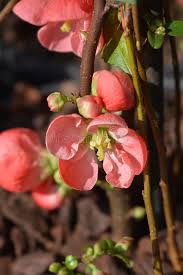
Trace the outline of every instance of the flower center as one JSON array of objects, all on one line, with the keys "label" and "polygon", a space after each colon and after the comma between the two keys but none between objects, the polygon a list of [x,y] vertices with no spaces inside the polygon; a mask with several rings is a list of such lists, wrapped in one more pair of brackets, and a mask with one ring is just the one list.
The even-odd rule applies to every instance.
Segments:
[{"label": "flower center", "polygon": [[72,27],[72,22],[70,21],[65,21],[60,28],[61,32],[68,33],[71,31]]},{"label": "flower center", "polygon": [[108,134],[107,129],[103,128],[99,128],[95,134],[93,134],[89,143],[90,148],[93,150],[97,150],[97,154],[99,161],[103,161],[104,159],[105,152],[107,149],[111,149],[112,145],[112,139]]}]

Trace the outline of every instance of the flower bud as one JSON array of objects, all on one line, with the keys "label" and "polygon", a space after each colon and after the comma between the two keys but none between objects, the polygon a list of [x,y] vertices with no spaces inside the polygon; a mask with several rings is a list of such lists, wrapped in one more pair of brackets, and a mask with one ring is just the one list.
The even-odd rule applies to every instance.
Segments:
[{"label": "flower bud", "polygon": [[47,98],[48,105],[51,111],[53,112],[57,112],[61,111],[66,101],[65,100],[65,96],[58,92],[53,92],[55,93],[50,94]]},{"label": "flower bud", "polygon": [[99,97],[90,95],[88,95],[77,99],[77,104],[79,112],[83,117],[88,118],[94,118],[101,114],[103,106],[102,103],[101,99]]},{"label": "flower bud", "polygon": [[60,263],[56,262],[52,263],[49,267],[49,271],[52,273],[58,273],[59,271],[62,267],[62,265]]},{"label": "flower bud", "polygon": [[112,112],[131,109],[135,106],[135,93],[132,81],[130,77],[125,73],[121,71],[118,71],[112,72],[105,70],[104,70],[96,72],[93,76],[93,93],[96,88],[96,95],[102,99],[104,106],[105,107],[107,111]]},{"label": "flower bud", "polygon": [[144,218],[146,214],[144,207],[138,206],[134,207],[134,208],[130,210],[130,214],[131,214],[130,216],[135,219],[137,220],[141,220],[144,219]]},{"label": "flower bud", "polygon": [[29,191],[40,184],[40,177],[41,173],[40,162],[40,156],[43,149],[41,144],[40,139],[36,132],[29,129],[20,128],[3,131],[0,135],[0,187],[8,191],[13,192],[22,192]]},{"label": "flower bud", "polygon": [[54,182],[52,178],[49,178],[49,179],[45,181],[32,191],[32,197],[36,204],[42,208],[48,210],[54,210],[60,207],[63,202],[65,197],[59,192],[59,188]]},{"label": "flower bud", "polygon": [[65,264],[67,268],[67,269],[71,270],[75,270],[78,266],[78,259],[74,256],[70,255],[66,257],[65,260]]}]

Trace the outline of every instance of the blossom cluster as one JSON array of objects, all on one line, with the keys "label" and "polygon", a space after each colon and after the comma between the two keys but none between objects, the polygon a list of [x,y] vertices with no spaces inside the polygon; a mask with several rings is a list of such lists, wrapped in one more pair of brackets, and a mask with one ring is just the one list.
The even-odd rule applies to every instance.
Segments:
[{"label": "blossom cluster", "polygon": [[[46,136],[46,144],[48,151],[58,159],[58,167],[61,181],[73,188],[79,190],[91,190],[98,180],[99,170],[102,166],[106,174],[106,181],[118,188],[129,188],[133,181],[134,177],[142,172],[146,164],[148,155],[146,145],[142,137],[134,130],[129,128],[121,116],[121,112],[135,107],[135,93],[132,80],[129,75],[119,70],[110,71],[102,70],[94,73],[92,84],[91,94],[82,97],[78,97],[71,100],[78,106],[78,113],[58,116],[49,125]],[[31,191],[33,199],[42,207],[52,209],[61,204],[63,198],[53,180],[53,173],[49,174],[43,182],[42,173],[46,170],[40,165],[45,158],[41,158],[43,149],[38,137],[33,131],[26,129],[13,129],[0,133],[0,187],[12,192],[22,192]],[[91,22],[93,11],[93,0],[21,0],[14,6],[14,13],[27,22],[41,27],[38,33],[38,38],[41,44],[51,50],[62,52],[73,52],[79,56],[81,56]],[[47,99],[50,110],[54,112],[60,112],[69,98],[57,92],[50,95]],[[97,54],[101,50],[105,43],[102,32],[98,43]],[[7,170],[7,177],[2,176]]]},{"label": "blossom cluster", "polygon": [[[104,170],[106,174],[106,181],[118,188],[128,188],[131,184],[135,175],[139,175],[144,169],[147,159],[147,149],[142,137],[133,130],[129,129],[124,119],[114,112],[122,110],[127,110],[135,107],[135,94],[131,78],[126,74],[118,70],[113,72],[103,70],[95,73],[93,77],[93,93],[96,95],[88,95],[83,97],[79,97],[76,101],[78,108],[79,114],[60,115],[52,121],[47,131],[46,138],[46,144],[49,151],[59,159],[59,169],[60,175],[64,182],[73,188],[79,190],[89,190],[93,188],[97,181],[100,162],[102,162]],[[58,101],[58,94],[54,94],[48,97],[48,104],[53,111],[54,103],[59,104],[54,98],[54,95]],[[62,97],[60,93],[59,97]]]},{"label": "blossom cluster", "polygon": [[47,172],[47,166],[43,167],[42,163],[45,161],[44,152],[45,151],[42,145],[39,137],[37,133],[31,129],[21,128],[13,128],[15,129],[4,130],[0,135],[0,187],[10,192],[32,192],[32,197],[35,202],[41,207],[48,210],[52,210],[58,208],[62,203],[64,198],[64,194],[63,189],[59,188],[55,183],[52,177]]}]

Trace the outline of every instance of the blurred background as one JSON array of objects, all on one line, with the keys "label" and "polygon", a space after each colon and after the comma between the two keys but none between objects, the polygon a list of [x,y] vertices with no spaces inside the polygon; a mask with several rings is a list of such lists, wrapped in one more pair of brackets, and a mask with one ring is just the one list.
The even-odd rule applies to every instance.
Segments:
[{"label": "blurred background", "polygon": [[[69,254],[79,256],[85,246],[101,238],[109,237],[111,232],[110,201],[110,195],[97,186],[93,191],[85,193],[77,193],[68,198],[60,209],[50,213],[41,209],[35,205],[29,194],[11,194],[0,190],[0,275],[38,275],[49,274],[47,270],[50,263],[57,259],[61,260],[65,256]],[[77,93],[79,85],[79,75],[80,59],[72,54],[61,54],[48,51],[40,46],[36,38],[37,28],[22,21],[11,13],[0,25],[0,130],[17,127],[25,127],[37,130],[42,138],[43,144],[46,129],[53,115],[48,109],[46,99],[49,93],[56,91],[61,91],[66,94]],[[131,256],[135,261],[135,271],[130,271],[123,267],[119,273],[116,269],[110,274],[137,274],[141,275],[146,274],[152,275],[151,266],[151,248],[147,237],[143,237],[148,233],[146,218],[138,220],[129,218],[127,212],[124,218],[124,224],[128,221],[128,229],[124,228],[124,233],[134,237],[134,250]],[[175,146],[174,129],[175,125],[174,114],[175,103],[174,98],[174,83],[170,51],[168,41],[166,41],[164,49],[164,121],[164,138],[166,143],[170,166],[171,168]],[[176,218],[179,225],[178,238],[182,244],[183,253],[183,226],[182,181],[183,175],[179,174],[173,181],[177,194],[174,198],[176,202]],[[141,193],[143,187],[138,185],[138,180],[137,179],[129,190],[124,191],[124,210],[127,203],[132,208],[137,205],[143,205]],[[161,206],[158,202],[159,194],[155,188],[154,193],[154,200],[159,228],[163,229],[164,224],[161,214]],[[178,38],[177,45],[181,70],[181,75],[183,76],[183,38]],[[183,8],[175,2],[172,6],[173,17],[182,19]],[[112,263],[110,258],[102,258],[98,264],[107,271],[111,270]],[[161,235],[162,253],[166,253],[165,234],[163,230]],[[166,274],[173,274],[165,256]],[[101,60],[97,59],[96,68],[101,67]],[[0,1],[0,10],[4,5],[8,1]],[[68,106],[64,112],[69,112],[74,106]],[[183,77],[181,81],[183,89]]]}]

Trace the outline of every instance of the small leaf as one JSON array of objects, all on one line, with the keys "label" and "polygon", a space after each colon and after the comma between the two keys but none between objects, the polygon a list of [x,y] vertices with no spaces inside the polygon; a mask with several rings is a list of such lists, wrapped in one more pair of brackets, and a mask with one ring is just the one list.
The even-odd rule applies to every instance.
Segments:
[{"label": "small leaf", "polygon": [[111,40],[104,48],[103,53],[103,57],[106,62],[112,65],[114,65],[118,67],[124,71],[126,73],[131,74],[129,62],[128,57],[128,52],[125,40],[123,35],[122,34],[118,42],[118,44],[114,48],[112,52],[110,52],[112,48],[111,45],[112,44],[115,42]]},{"label": "small leaf", "polygon": [[174,21],[173,21],[169,24],[168,24],[167,28],[168,26],[168,35],[173,36],[182,36],[183,34],[183,20],[176,20]]},{"label": "small leaf", "polygon": [[157,49],[161,48],[162,45],[164,41],[164,35],[151,32],[152,31],[148,31],[147,36],[148,36],[148,40],[149,42],[152,47],[152,48]]},{"label": "small leaf", "polygon": [[107,15],[107,17],[104,23],[104,31],[106,44],[102,52],[102,57],[104,61],[110,64],[118,67],[128,74],[130,74],[130,68],[128,58],[128,51],[127,49],[125,40],[122,34],[122,31],[121,24],[118,20],[118,11],[114,9]]}]

